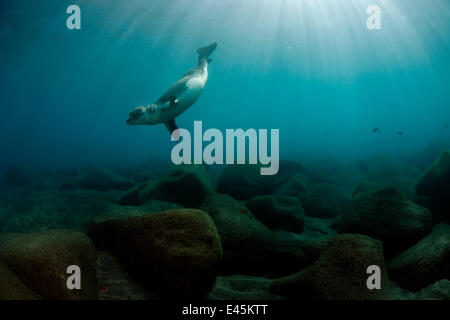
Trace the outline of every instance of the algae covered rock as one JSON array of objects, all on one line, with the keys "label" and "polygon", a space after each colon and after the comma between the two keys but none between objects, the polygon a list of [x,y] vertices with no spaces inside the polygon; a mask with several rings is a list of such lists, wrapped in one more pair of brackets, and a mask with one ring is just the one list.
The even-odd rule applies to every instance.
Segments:
[{"label": "algae covered rock", "polygon": [[437,224],[428,235],[412,247],[397,256],[388,263],[388,269],[391,279],[397,283],[403,288],[414,291],[416,291],[442,279],[450,279],[450,226],[446,224]]},{"label": "algae covered rock", "polygon": [[[46,299],[59,300],[88,300],[97,299],[96,262],[96,251],[90,239],[85,235],[79,232],[68,230],[55,230],[28,234],[8,233],[0,235],[0,258],[23,282],[29,288]],[[67,280],[69,276],[66,269],[72,265],[80,266],[81,272],[81,289],[70,290],[67,286]]]},{"label": "algae covered rock", "polygon": [[417,202],[429,208],[436,220],[441,220],[450,221],[450,150],[446,150],[441,155],[419,180],[416,186],[416,192]]},{"label": "algae covered rock", "polygon": [[342,191],[336,186],[332,184],[328,183],[320,183],[312,186],[305,202],[304,207],[305,211],[308,216],[324,218],[331,218],[335,217],[340,214],[343,210],[350,202],[350,198]]},{"label": "algae covered rock", "polygon": [[38,295],[27,287],[11,270],[9,267],[0,260],[0,300],[35,300],[40,299],[39,295]]},{"label": "algae covered rock", "polygon": [[379,191],[377,190],[383,189],[383,186],[377,183],[372,182],[370,181],[364,180],[360,182],[353,192],[352,195],[354,197],[359,194],[367,192]]},{"label": "algae covered rock", "polygon": [[338,219],[335,226],[340,233],[357,233],[366,235],[383,241],[387,255],[396,253],[409,247],[422,238],[431,228],[433,219],[429,210],[411,202],[408,198],[399,192],[392,188],[384,188],[386,189],[363,193],[356,195],[344,211],[342,216]]},{"label": "algae covered rock", "polygon": [[192,165],[184,165],[172,168],[164,175],[158,179],[150,183],[140,191],[139,202],[143,203],[149,199],[157,199],[177,203],[183,206],[196,208],[201,204],[206,197],[214,192],[213,187],[207,172],[202,166]]},{"label": "algae covered rock", "polygon": [[81,170],[76,180],[76,184],[85,189],[100,190],[127,190],[134,186],[135,183],[110,170],[106,169],[102,169],[93,167],[88,167]]},{"label": "algae covered rock", "polygon": [[255,218],[250,210],[239,202],[227,195],[221,194],[216,194],[208,197],[201,206],[200,208],[205,211],[211,216],[215,223],[220,236],[224,253],[224,260],[222,263],[222,269],[228,272],[245,272],[255,274],[262,272],[289,272],[290,268],[296,268],[304,265],[304,254],[294,241],[281,241],[276,238],[269,228]]},{"label": "algae covered rock", "polygon": [[308,179],[304,175],[300,174],[296,174],[284,183],[276,190],[275,194],[282,196],[290,196],[297,197],[300,201],[304,202],[309,191],[310,185]]},{"label": "algae covered rock", "polygon": [[238,200],[247,200],[254,196],[271,194],[274,190],[275,176],[270,176],[268,175],[264,176],[260,174],[260,167],[256,165],[227,165],[220,175],[218,181],[217,192],[220,193],[229,195]]},{"label": "algae covered rock", "polygon": [[258,220],[271,229],[281,229],[299,233],[303,231],[304,219],[304,212],[301,203],[297,198],[280,196],[258,196],[252,198],[246,202],[246,206]]},{"label": "algae covered rock", "polygon": [[279,164],[279,172],[275,175],[261,175],[260,169],[260,165],[243,164],[227,165],[220,175],[218,181],[217,192],[220,193],[229,195],[238,200],[247,200],[254,196],[267,195],[274,193],[280,186],[288,181],[293,176],[297,174],[303,174],[306,170],[302,165],[293,161],[283,160]]},{"label": "algae covered rock", "polygon": [[113,252],[134,276],[153,288],[160,296],[177,297],[200,297],[206,294],[215,281],[217,267],[222,258],[222,249],[219,237],[214,223],[207,213],[200,210],[190,209],[173,209],[162,212],[123,219],[115,219],[97,223],[92,223],[88,232],[96,245]]},{"label": "algae covered rock", "polygon": [[117,202],[119,205],[126,206],[138,206],[141,204],[140,195],[141,191],[147,186],[147,183],[142,183],[140,184],[135,186],[128,190],[123,194],[120,197]]},{"label": "algae covered rock", "polygon": [[[290,298],[301,299],[342,300],[365,300],[384,299],[387,295],[387,288],[390,287],[383,255],[383,246],[380,241],[361,235],[346,234],[344,235],[338,235],[314,263],[302,271],[289,276],[274,280],[270,288],[271,292]],[[368,276],[366,268],[372,265],[376,265],[380,267],[381,275],[381,289],[368,290],[367,283]]]}]

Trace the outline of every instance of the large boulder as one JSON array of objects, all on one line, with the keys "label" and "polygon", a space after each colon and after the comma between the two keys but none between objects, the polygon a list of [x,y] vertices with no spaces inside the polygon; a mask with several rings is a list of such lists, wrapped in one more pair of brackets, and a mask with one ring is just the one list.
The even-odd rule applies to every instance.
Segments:
[{"label": "large boulder", "polygon": [[85,189],[102,190],[127,190],[134,186],[135,182],[131,180],[125,178],[111,170],[92,167],[88,167],[81,170],[76,180],[76,184]]},{"label": "large boulder", "polygon": [[411,202],[408,198],[393,188],[384,188],[386,189],[363,193],[356,195],[344,211],[342,216],[336,222],[335,226],[340,233],[357,233],[366,235],[380,240],[384,243],[386,254],[390,256],[407,248],[422,238],[431,228],[433,219],[429,210]]},{"label": "large boulder", "polygon": [[0,300],[35,300],[40,299],[39,295],[38,295],[27,287],[10,269],[9,267],[0,260]]},{"label": "large boulder", "polygon": [[[365,300],[384,299],[387,295],[387,289],[389,286],[389,282],[383,255],[383,246],[380,241],[361,235],[339,235],[333,240],[331,244],[315,262],[304,270],[286,277],[274,280],[270,288],[271,292],[290,298],[301,299],[342,300]],[[380,267],[381,271],[381,289],[368,289],[366,284],[368,277],[367,268],[372,265],[376,265]]]},{"label": "large boulder", "polygon": [[347,195],[336,186],[332,184],[328,183],[320,183],[312,186],[305,202],[304,207],[305,211],[308,216],[324,218],[332,218],[338,216],[349,203],[350,199]]},{"label": "large boulder", "polygon": [[450,150],[446,150],[441,155],[419,180],[416,186],[416,192],[417,202],[429,208],[436,220],[441,220],[450,221]]},{"label": "large boulder", "polygon": [[152,286],[159,295],[165,297],[203,297],[214,284],[218,264],[222,258],[222,249],[219,237],[214,223],[207,213],[200,210],[190,209],[172,209],[166,211],[122,219],[113,219],[91,224],[87,234],[92,237],[97,247],[108,250],[114,253],[133,275],[147,285]]},{"label": "large boulder", "polygon": [[[46,299],[59,300],[90,300],[97,299],[96,258],[96,250],[87,236],[79,232],[68,230],[57,230],[26,234],[8,233],[0,235],[0,258],[25,284],[29,288]],[[81,273],[81,289],[68,289],[67,284],[68,277],[67,268],[72,265],[80,267]]]},{"label": "large boulder", "polygon": [[429,234],[414,246],[403,252],[388,263],[388,269],[391,279],[397,283],[403,288],[414,291],[421,289],[441,279],[450,279],[450,225],[444,224],[437,224]]},{"label": "large boulder", "polygon": [[300,202],[297,198],[281,196],[258,196],[252,198],[246,202],[246,206],[258,220],[271,229],[281,229],[289,231],[301,233],[303,231],[304,219],[305,218],[304,211]]},{"label": "large boulder", "polygon": [[197,208],[209,194],[214,193],[213,187],[209,177],[206,171],[202,166],[194,165],[184,165],[172,168],[160,178],[153,181],[140,191],[139,202],[143,203],[149,199],[157,199],[177,203],[185,207]]},{"label": "large boulder", "polygon": [[286,272],[290,270],[304,266],[304,254],[296,241],[281,241],[275,237],[269,228],[255,218],[251,211],[239,202],[227,195],[221,194],[216,194],[208,197],[201,206],[200,208],[205,211],[211,216],[215,223],[221,239],[224,252],[224,260],[222,264],[222,271],[227,273],[238,272],[249,274],[258,274],[268,272],[275,274]]}]

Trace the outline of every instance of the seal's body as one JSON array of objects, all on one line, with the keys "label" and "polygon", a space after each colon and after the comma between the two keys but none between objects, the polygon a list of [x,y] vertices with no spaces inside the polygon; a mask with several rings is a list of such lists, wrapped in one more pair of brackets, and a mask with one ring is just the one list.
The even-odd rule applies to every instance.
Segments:
[{"label": "seal's body", "polygon": [[217,47],[217,43],[214,43],[204,48],[196,49],[199,56],[197,66],[188,71],[181,79],[176,82],[153,104],[145,106],[138,106],[130,112],[127,123],[131,125],[152,125],[161,123],[165,124],[171,134],[177,127],[175,123],[175,118],[189,108],[200,97],[208,78],[208,65],[211,61],[209,57]]}]

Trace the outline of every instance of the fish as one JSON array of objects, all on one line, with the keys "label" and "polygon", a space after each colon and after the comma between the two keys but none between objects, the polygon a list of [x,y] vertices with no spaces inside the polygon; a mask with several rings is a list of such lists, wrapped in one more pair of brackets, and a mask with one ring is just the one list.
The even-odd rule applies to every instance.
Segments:
[{"label": "fish", "polygon": [[373,133],[378,132],[379,129],[377,128],[379,127],[375,128],[371,131],[375,132]]}]

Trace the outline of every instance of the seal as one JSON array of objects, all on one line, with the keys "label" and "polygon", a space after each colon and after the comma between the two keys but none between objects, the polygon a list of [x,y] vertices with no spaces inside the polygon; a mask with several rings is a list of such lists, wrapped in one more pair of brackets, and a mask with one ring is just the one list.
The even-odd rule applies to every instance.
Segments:
[{"label": "seal", "polygon": [[[209,57],[217,47],[217,42],[206,47],[197,49],[198,57],[198,61],[197,66],[191,69],[176,82],[157,100],[152,105],[139,106],[135,108],[129,113],[129,117],[127,123],[131,125],[152,125],[164,123],[171,135],[178,128],[174,119],[195,103],[202,93],[208,78],[208,64],[212,61]],[[178,136],[174,138],[178,141]]]}]

